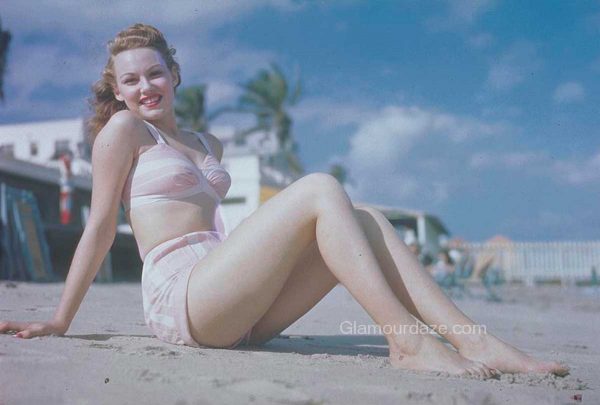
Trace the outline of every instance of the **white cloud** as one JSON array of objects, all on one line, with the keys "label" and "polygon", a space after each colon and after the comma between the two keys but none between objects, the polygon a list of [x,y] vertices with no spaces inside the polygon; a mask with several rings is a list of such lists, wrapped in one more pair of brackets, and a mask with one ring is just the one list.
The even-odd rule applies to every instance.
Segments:
[{"label": "white cloud", "polygon": [[461,117],[446,113],[428,110],[417,107],[388,106],[380,111],[377,115],[362,123],[350,140],[351,149],[349,156],[353,167],[361,167],[366,161],[369,167],[378,169],[394,167],[396,162],[410,152],[413,145],[421,139],[430,136],[440,136],[455,142],[460,142],[473,137],[496,134],[503,130],[503,125],[485,123],[468,117]]},{"label": "white cloud", "polygon": [[446,0],[446,9],[444,14],[434,16],[426,20],[425,24],[428,29],[434,32],[458,29],[472,25],[484,14],[492,9],[496,2],[495,0]]},{"label": "white cloud", "polygon": [[523,151],[525,152],[494,153],[488,152],[479,152],[472,155],[469,160],[469,166],[473,168],[490,168],[488,167],[517,169],[522,168],[536,164],[546,164],[549,159],[545,153],[539,152]]},{"label": "white cloud", "polygon": [[221,104],[230,103],[236,99],[240,93],[240,89],[235,85],[229,82],[218,80],[211,82],[207,84],[207,92],[206,96],[207,102],[213,105],[217,105]]},{"label": "white cloud", "polygon": [[559,104],[579,102],[584,100],[585,96],[585,90],[583,86],[577,82],[571,81],[560,84],[554,91],[553,98],[554,102]]},{"label": "white cloud", "polygon": [[472,23],[483,14],[491,9],[495,2],[492,0],[448,0],[450,15],[455,18],[466,23]]},{"label": "white cloud", "polygon": [[561,180],[573,185],[583,185],[594,182],[600,181],[600,151],[587,159],[577,160],[557,161],[554,165],[554,171]]},{"label": "white cloud", "polygon": [[311,122],[315,123],[324,130],[328,130],[347,125],[356,125],[369,120],[376,115],[373,107],[366,104],[361,104],[349,102],[337,102],[329,99],[312,97],[311,98],[302,99],[300,103],[290,109],[290,111],[295,121],[302,122]]},{"label": "white cloud", "polygon": [[544,151],[519,151],[504,153],[496,153],[488,151],[481,151],[472,154],[468,161],[471,168],[476,170],[489,169],[519,170],[520,174],[532,175],[550,178],[558,183],[576,186],[584,185],[594,183],[600,181],[600,151],[587,158],[581,158],[559,159],[552,156]]},{"label": "white cloud", "polygon": [[[394,204],[417,204],[421,207],[438,204],[448,199],[458,180],[452,174],[452,166],[460,163],[461,157],[447,158],[442,151],[449,145],[476,139],[482,136],[499,134],[507,130],[505,125],[480,121],[474,118],[461,116],[414,106],[410,107],[393,105],[382,109],[360,124],[350,139],[350,149],[347,155],[343,157],[343,163],[349,170],[350,177],[354,179],[355,183],[346,187],[350,196],[360,201],[390,201]],[[425,155],[421,152],[415,152],[417,148],[426,144],[434,148]]]},{"label": "white cloud", "polygon": [[352,167],[359,167],[366,164],[371,168],[381,169],[394,167],[398,159],[410,151],[410,149],[415,141],[433,131],[434,117],[429,113],[416,107],[401,107],[391,106],[385,108],[378,116],[360,125],[357,131],[350,139],[351,152],[349,156],[353,164]]},{"label": "white cloud", "polygon": [[540,67],[542,63],[540,57],[538,56],[536,47],[530,42],[523,41],[513,45],[506,51],[494,60],[491,65],[488,75],[487,84],[491,89],[501,91],[509,90],[522,83],[526,80],[528,76],[534,74]]},{"label": "white cloud", "polygon": [[66,87],[76,85],[90,85],[95,75],[94,63],[83,55],[71,52],[67,49],[62,48],[57,45],[31,45],[27,47],[16,47],[12,49],[9,55],[7,74],[5,79],[5,83],[18,90],[17,98],[27,98],[36,89],[43,85],[53,85],[57,87]]}]

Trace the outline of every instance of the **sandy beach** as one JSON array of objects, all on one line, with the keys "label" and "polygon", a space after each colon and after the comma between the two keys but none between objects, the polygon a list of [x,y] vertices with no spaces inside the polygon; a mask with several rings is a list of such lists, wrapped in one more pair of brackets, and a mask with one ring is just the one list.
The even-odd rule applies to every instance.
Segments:
[{"label": "sandy beach", "polygon": [[[390,404],[467,404],[540,403],[545,404],[600,403],[598,390],[600,351],[596,343],[600,328],[600,290],[554,286],[531,288],[520,286],[505,286],[499,291],[505,300],[499,303],[484,301],[477,289],[472,289],[475,297],[457,299],[458,306],[489,330],[539,358],[562,360],[571,365],[571,374],[563,378],[533,375],[504,375],[499,378],[485,381],[426,373],[416,373],[393,369],[388,363],[386,341],[382,336],[343,334],[340,325],[344,322],[372,324],[368,316],[343,287],[338,286],[314,309],[264,347],[246,347],[236,350],[200,349],[163,343],[155,337],[144,323],[140,285],[136,283],[93,284],[65,337],[50,336],[25,340],[5,334],[0,336],[0,404],[121,404],[130,403],[169,404],[228,404],[237,403],[310,404],[367,403]],[[0,285],[0,319],[30,321],[50,319],[63,289],[63,284],[34,284],[3,281]]]}]

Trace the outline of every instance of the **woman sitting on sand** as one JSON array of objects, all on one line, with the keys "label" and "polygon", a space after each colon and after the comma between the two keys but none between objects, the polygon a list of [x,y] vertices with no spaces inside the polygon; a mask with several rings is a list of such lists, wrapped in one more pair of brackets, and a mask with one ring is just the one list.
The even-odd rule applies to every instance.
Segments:
[{"label": "woman sitting on sand", "polygon": [[[16,331],[19,338],[65,334],[115,237],[120,200],[122,200],[143,261],[142,288],[145,321],[158,338],[170,343],[233,349],[241,344],[259,345],[269,341],[317,304],[338,282],[344,285],[386,334],[391,364],[397,368],[434,371],[490,377],[497,372],[549,372],[563,375],[568,370],[557,363],[536,360],[488,333],[462,334],[455,331],[473,329],[474,322],[461,312],[446,296],[400,240],[394,228],[380,212],[367,206],[354,206],[340,184],[333,176],[321,173],[308,174],[275,195],[239,224],[227,237],[214,229],[216,207],[229,190],[230,176],[220,163],[224,147],[215,136],[178,129],[174,111],[175,90],[181,81],[179,64],[173,59],[174,51],[155,27],[138,23],[119,33],[109,44],[110,57],[99,81],[93,86],[95,115],[89,122],[94,138],[92,155],[93,186],[90,216],[71,263],[61,300],[51,322],[0,322],[0,332]],[[421,322],[432,326],[458,350],[451,350],[422,328]]]}]

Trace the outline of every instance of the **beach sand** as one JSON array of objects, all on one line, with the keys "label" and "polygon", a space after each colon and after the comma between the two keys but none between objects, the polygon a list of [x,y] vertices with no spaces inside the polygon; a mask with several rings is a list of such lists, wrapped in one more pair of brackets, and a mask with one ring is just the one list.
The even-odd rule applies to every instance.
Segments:
[{"label": "beach sand", "polygon": [[[343,335],[339,325],[345,321],[372,325],[368,316],[343,287],[338,286],[310,312],[275,339],[261,347],[245,347],[235,350],[201,349],[164,343],[155,338],[144,323],[140,285],[136,283],[93,284],[65,337],[50,336],[21,340],[7,334],[0,334],[0,404],[117,404],[136,403],[161,404],[320,404],[354,403],[365,404],[471,404],[537,403],[545,404],[600,403],[598,390],[600,355],[597,338],[600,333],[600,291],[571,287],[550,286],[533,288],[510,285],[499,290],[505,301],[499,303],[489,302],[478,296],[481,292],[473,288],[474,297],[455,300],[458,306],[488,330],[539,358],[563,361],[571,366],[571,374],[563,378],[532,375],[503,375],[499,379],[481,380],[395,370],[388,364],[386,340],[380,335]],[[65,284],[36,284],[2,281],[0,285],[0,320],[38,321],[51,319]]]}]

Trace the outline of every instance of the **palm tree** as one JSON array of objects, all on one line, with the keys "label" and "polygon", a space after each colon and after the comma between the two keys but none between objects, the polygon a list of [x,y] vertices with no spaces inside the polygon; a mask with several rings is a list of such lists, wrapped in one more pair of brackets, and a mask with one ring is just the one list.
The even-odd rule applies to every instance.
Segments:
[{"label": "palm tree", "polygon": [[208,130],[208,121],[206,116],[205,99],[206,85],[199,85],[195,86],[192,86],[182,89],[177,93],[176,97],[175,114],[181,121],[181,123],[187,126],[194,131],[203,132]]},{"label": "palm tree", "polygon": [[340,163],[334,163],[330,165],[329,172],[333,176],[343,185],[350,184],[354,185],[356,184],[353,178],[350,176],[348,171],[346,167]]},{"label": "palm tree", "polygon": [[11,35],[9,31],[3,31],[2,28],[1,18],[0,20],[0,100],[4,102],[3,80],[8,53],[8,49],[11,38]]},{"label": "palm tree", "polygon": [[347,170],[343,165],[336,163],[335,163],[330,166],[329,174],[330,174],[334,177],[343,185],[347,182],[348,182],[348,174]]},{"label": "palm tree", "polygon": [[182,124],[197,132],[203,132],[208,131],[210,122],[219,115],[225,112],[232,111],[232,107],[223,107],[209,114],[206,109],[206,94],[207,86],[203,84],[200,85],[190,86],[180,90],[176,96],[175,114]]},{"label": "palm tree", "polygon": [[244,90],[238,101],[238,105],[233,110],[237,112],[253,113],[257,119],[256,125],[237,134],[237,140],[242,139],[253,132],[262,131],[266,132],[275,131],[281,154],[294,174],[301,175],[304,170],[297,156],[297,145],[294,140],[291,132],[292,120],[286,110],[287,106],[294,106],[298,101],[301,94],[301,87],[300,78],[297,79],[293,89],[289,90],[288,82],[282,71],[276,64],[272,63],[269,69],[261,69],[252,79],[240,85]]}]

